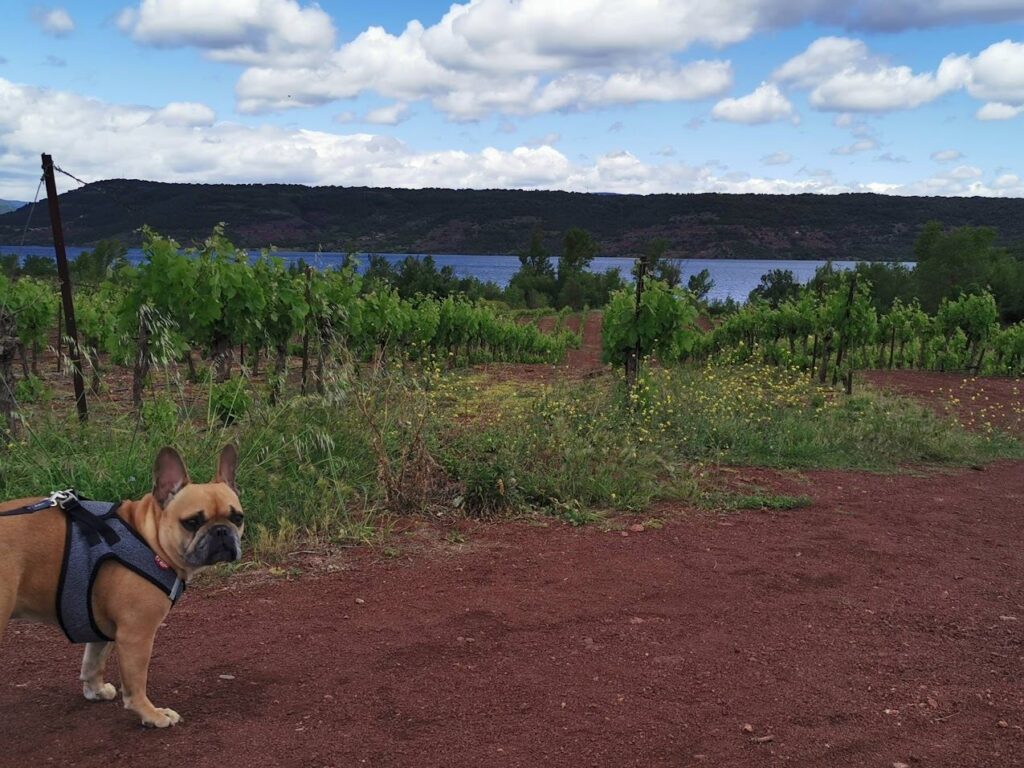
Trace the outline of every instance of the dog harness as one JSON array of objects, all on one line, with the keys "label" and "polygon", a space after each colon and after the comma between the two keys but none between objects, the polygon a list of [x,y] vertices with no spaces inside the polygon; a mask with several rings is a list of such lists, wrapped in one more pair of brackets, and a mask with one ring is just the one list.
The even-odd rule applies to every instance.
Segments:
[{"label": "dog harness", "polygon": [[161,561],[141,536],[115,513],[120,504],[80,499],[71,491],[62,491],[37,504],[3,514],[22,514],[57,506],[64,511],[66,519],[66,535],[63,559],[57,593],[57,615],[61,628],[72,643],[108,642],[113,640],[100,631],[92,611],[92,591],[101,566],[109,560],[114,560],[159,588],[174,605],[185,589],[185,584],[174,571]]}]

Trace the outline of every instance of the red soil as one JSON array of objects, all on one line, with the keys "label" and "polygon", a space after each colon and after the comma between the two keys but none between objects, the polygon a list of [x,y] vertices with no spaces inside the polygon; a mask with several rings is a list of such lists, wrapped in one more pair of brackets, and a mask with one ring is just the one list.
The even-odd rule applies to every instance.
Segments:
[{"label": "red soil", "polygon": [[873,386],[912,397],[928,404],[940,413],[956,416],[965,426],[976,429],[985,429],[989,426],[1024,438],[1024,380],[1017,378],[993,377],[971,377],[963,374],[914,371],[868,371],[863,374],[864,379]]},{"label": "red soil", "polygon": [[660,510],[667,526],[633,533],[514,524],[473,526],[468,545],[383,561],[364,550],[348,558],[342,570],[269,583],[234,581],[189,592],[159,635],[149,686],[156,704],[179,709],[187,721],[169,732],[143,732],[119,705],[86,703],[76,681],[78,653],[47,626],[12,624],[0,648],[1,767],[55,764],[86,766],[475,766],[893,766],[1018,766],[1024,763],[1024,645],[1024,526],[1021,463],[1006,462],[978,471],[922,478],[827,472],[800,476],[739,469],[744,480],[814,497],[812,508],[718,518]]},{"label": "red soil", "polygon": [[[396,538],[401,557],[384,558],[362,548],[292,578],[239,575],[190,590],[157,639],[149,686],[156,705],[176,708],[187,720],[171,731],[145,732],[116,703],[90,704],[81,697],[76,679],[79,655],[53,628],[13,622],[0,644],[0,768],[56,764],[74,766],[467,766],[830,766],[1019,766],[1024,764],[1024,484],[1024,462],[1000,462],[983,470],[924,476],[829,472],[781,473],[752,468],[723,472],[730,481],[813,498],[812,507],[783,512],[746,512],[722,517],[668,506],[650,511],[643,530],[574,529],[559,525],[465,524],[468,544],[425,546],[415,527]],[[872,383],[931,398],[932,374],[869,374]],[[983,390],[1009,401],[1013,384],[988,381]],[[597,365],[592,341],[571,370]]]}]

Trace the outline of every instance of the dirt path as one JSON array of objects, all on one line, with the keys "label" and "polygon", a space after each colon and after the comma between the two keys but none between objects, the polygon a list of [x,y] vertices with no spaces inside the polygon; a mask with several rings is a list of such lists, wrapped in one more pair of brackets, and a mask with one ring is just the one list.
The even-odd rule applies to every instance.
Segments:
[{"label": "dirt path", "polygon": [[[590,311],[582,321],[582,342],[580,348],[568,350],[563,361],[559,365],[541,364],[492,364],[477,366],[477,370],[483,372],[493,381],[512,382],[536,382],[551,383],[556,381],[588,379],[607,369],[601,361],[601,328],[602,316],[600,312]],[[581,329],[581,313],[566,318],[566,327],[578,333]],[[555,318],[543,317],[536,322],[544,332],[549,332],[554,328]]]},{"label": "dirt path", "polygon": [[634,533],[514,524],[474,526],[465,545],[393,560],[358,551],[343,571],[254,586],[238,579],[226,586],[190,591],[159,635],[151,676],[152,698],[183,713],[188,722],[168,732],[143,732],[117,704],[89,704],[78,695],[78,652],[49,628],[15,623],[0,646],[0,766],[271,766],[766,766],[1019,766],[1024,763],[1024,583],[1024,463],[1002,463],[985,470],[925,478],[834,473],[801,476],[742,470],[744,478],[814,497],[813,507],[781,513],[746,513],[722,519],[664,512],[666,527]]}]

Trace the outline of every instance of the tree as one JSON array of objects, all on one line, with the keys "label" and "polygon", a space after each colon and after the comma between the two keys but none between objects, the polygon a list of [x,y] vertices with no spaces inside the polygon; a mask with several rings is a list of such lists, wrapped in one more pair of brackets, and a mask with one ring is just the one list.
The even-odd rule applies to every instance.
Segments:
[{"label": "tree", "polygon": [[549,275],[553,277],[555,272],[550,255],[543,244],[543,229],[538,225],[533,228],[528,248],[518,254],[519,259],[522,266],[522,270],[534,275]]},{"label": "tree", "polygon": [[588,231],[574,227],[567,231],[563,239],[563,253],[559,262],[558,269],[559,281],[563,283],[567,277],[585,271],[593,260],[598,254],[598,246]]},{"label": "tree", "polygon": [[996,232],[993,228],[965,226],[946,232],[940,222],[930,222],[922,228],[915,244],[914,253],[917,263],[915,271],[916,293],[924,309],[929,312],[937,311],[943,299],[952,299],[964,293],[979,293],[990,288],[998,264],[1009,257],[1005,250],[996,246]]},{"label": "tree", "polygon": [[638,259],[633,272],[634,279],[637,279],[637,271],[641,262],[645,265],[646,274],[652,278],[665,283],[672,289],[680,285],[682,269],[678,259],[673,259],[666,257],[669,242],[664,238],[656,238],[648,243],[642,256]]},{"label": "tree", "polygon": [[92,251],[83,251],[70,265],[70,270],[74,284],[84,283],[95,286],[107,279],[113,272],[127,264],[126,254],[128,249],[117,240],[101,240]]},{"label": "tree", "polygon": [[762,276],[759,285],[752,290],[748,299],[751,303],[760,301],[766,303],[774,309],[778,308],[783,302],[797,298],[801,287],[791,270],[773,269]]},{"label": "tree", "polygon": [[704,301],[713,289],[715,285],[715,281],[711,278],[709,269],[705,268],[699,272],[690,276],[687,282],[687,288],[697,301]]}]

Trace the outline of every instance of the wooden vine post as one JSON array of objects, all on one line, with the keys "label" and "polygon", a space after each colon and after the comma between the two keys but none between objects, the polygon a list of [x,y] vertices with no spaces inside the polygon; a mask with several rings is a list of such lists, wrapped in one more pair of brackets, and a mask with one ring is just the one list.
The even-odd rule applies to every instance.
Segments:
[{"label": "wooden vine post", "polygon": [[642,353],[639,334],[639,322],[641,311],[641,304],[647,265],[646,258],[641,258],[638,262],[634,321],[637,328],[637,341],[635,347],[627,352],[626,363],[626,373],[627,387],[631,392],[638,383]]},{"label": "wooden vine post", "polygon": [[73,368],[72,372],[77,411],[80,421],[87,421],[88,413],[77,330],[75,319],[70,274],[64,241],[55,181],[53,160],[49,154],[43,153],[41,157],[44,176],[59,277],[67,336],[69,343],[69,350]]},{"label": "wooden vine post", "polygon": [[[840,368],[846,356],[850,354],[848,348],[850,343],[849,338],[849,326],[853,305],[856,296],[857,272],[852,272],[847,299],[844,310],[844,314],[840,329],[839,343],[833,378],[833,384],[837,383],[837,377],[842,375]],[[853,376],[851,363],[848,374],[844,377],[847,394],[852,394],[852,384]]]}]

